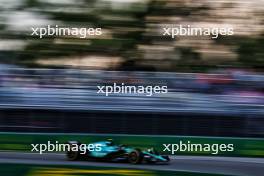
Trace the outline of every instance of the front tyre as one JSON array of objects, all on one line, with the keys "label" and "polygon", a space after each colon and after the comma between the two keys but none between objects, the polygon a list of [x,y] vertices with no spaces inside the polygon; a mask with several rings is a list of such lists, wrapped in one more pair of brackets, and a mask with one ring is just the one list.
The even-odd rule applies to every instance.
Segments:
[{"label": "front tyre", "polygon": [[67,151],[66,155],[68,160],[71,161],[75,161],[79,159],[80,155],[78,151]]},{"label": "front tyre", "polygon": [[140,164],[142,162],[143,158],[142,152],[138,149],[135,150],[129,153],[128,157],[128,161],[132,164]]},{"label": "front tyre", "polygon": [[[80,157],[80,153],[79,149],[77,150],[76,149],[76,144],[78,147],[79,148],[80,144],[80,142],[68,142],[68,143],[70,146],[69,151],[66,152],[67,159],[70,161],[75,161],[79,159]],[[73,148],[75,148],[75,149],[74,151]],[[74,146],[75,144],[75,147]]]}]

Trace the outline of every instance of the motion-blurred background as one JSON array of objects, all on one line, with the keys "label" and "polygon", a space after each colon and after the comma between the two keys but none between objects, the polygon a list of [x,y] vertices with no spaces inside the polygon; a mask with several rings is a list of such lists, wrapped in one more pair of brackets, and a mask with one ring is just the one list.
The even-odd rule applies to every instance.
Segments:
[{"label": "motion-blurred background", "polygon": [[[24,149],[20,142],[16,142],[21,132],[42,133],[81,133],[106,136],[112,134],[149,135],[148,145],[154,145],[157,141],[151,138],[152,135],[195,136],[208,136],[245,139],[241,146],[249,148],[251,152],[243,150],[238,155],[263,156],[262,143],[254,142],[246,146],[248,138],[264,138],[264,74],[264,1],[260,0],[147,0],[0,0],[0,127],[1,135],[0,142],[3,150]],[[206,36],[183,36],[173,39],[162,36],[162,28],[167,24],[186,24],[199,27],[234,27],[234,36],[220,36],[216,39]],[[31,36],[31,27],[44,27],[48,25],[56,25],[70,27],[101,27],[104,35],[89,37],[84,39],[74,36],[51,36],[41,39]],[[169,94],[156,94],[150,97],[144,95],[116,94],[107,97],[96,93],[98,85],[111,85],[115,82],[130,85],[168,85]],[[132,144],[140,145],[136,138],[128,142]],[[17,136],[11,141],[10,134]]]},{"label": "motion-blurred background", "polygon": [[[146,134],[205,135],[228,136],[264,136],[263,104],[263,95],[264,77],[262,72],[264,64],[263,48],[264,20],[263,1],[256,0],[250,1],[239,0],[227,1],[216,1],[206,0],[202,1],[154,0],[139,1],[135,0],[124,1],[114,0],[62,0],[58,1],[48,0],[0,0],[0,72],[1,118],[0,131],[61,132]],[[96,94],[98,85],[107,85],[115,82],[136,85],[167,85],[169,89],[168,95],[156,95],[149,97],[142,95],[115,95],[108,97]],[[234,29],[234,36],[221,36],[215,40],[208,36],[184,36],[173,39],[162,36],[162,28],[167,24],[178,24],[202,27],[219,27],[228,26]],[[101,27],[104,35],[82,39],[77,36],[51,36],[40,39],[31,35],[33,27],[44,27],[48,25],[56,25],[70,27]],[[137,126],[140,122],[149,126]]]}]

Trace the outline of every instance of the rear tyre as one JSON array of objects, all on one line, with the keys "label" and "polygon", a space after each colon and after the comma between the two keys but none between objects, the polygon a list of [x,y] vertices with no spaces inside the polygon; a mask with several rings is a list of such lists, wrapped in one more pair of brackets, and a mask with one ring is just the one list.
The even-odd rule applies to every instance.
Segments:
[{"label": "rear tyre", "polygon": [[128,157],[128,161],[132,164],[140,164],[141,163],[143,159],[143,155],[141,151],[138,149],[135,150],[129,153]]}]

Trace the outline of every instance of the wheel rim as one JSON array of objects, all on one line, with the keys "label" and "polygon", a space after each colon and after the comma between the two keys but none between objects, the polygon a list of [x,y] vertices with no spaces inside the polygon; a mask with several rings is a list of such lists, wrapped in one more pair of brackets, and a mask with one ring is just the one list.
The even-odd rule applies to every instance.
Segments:
[{"label": "wheel rim", "polygon": [[135,162],[137,161],[138,157],[137,153],[134,152],[130,154],[130,161],[134,163]]}]

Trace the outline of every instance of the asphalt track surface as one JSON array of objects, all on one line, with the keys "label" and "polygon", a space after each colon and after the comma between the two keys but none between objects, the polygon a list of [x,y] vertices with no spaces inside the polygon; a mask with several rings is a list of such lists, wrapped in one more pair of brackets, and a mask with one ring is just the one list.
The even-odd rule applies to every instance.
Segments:
[{"label": "asphalt track surface", "polygon": [[211,157],[189,156],[171,156],[171,160],[169,164],[148,164],[132,165],[127,163],[107,162],[81,161],[67,161],[64,154],[46,154],[28,153],[6,152],[0,152],[0,163],[24,164],[43,165],[53,165],[76,166],[88,166],[107,167],[128,168],[148,170],[178,171],[198,172],[203,173],[213,173],[229,175],[246,176],[263,176],[264,170],[264,158],[249,158],[227,157]]}]

